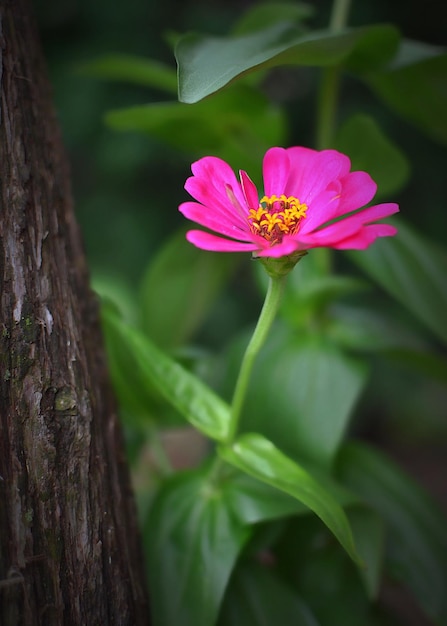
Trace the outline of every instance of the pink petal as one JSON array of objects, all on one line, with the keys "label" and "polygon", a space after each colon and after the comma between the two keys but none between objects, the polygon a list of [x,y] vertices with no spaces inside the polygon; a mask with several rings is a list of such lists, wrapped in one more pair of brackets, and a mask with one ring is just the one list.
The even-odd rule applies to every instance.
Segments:
[{"label": "pink petal", "polygon": [[194,177],[207,183],[207,187],[212,195],[216,194],[225,197],[226,193],[226,185],[229,184],[232,188],[235,195],[239,203],[243,206],[244,200],[242,190],[234,172],[230,166],[224,161],[217,157],[204,157],[193,163],[191,167]]},{"label": "pink petal", "polygon": [[340,223],[351,221],[356,221],[360,224],[367,224],[392,215],[399,211],[399,206],[395,203],[383,203],[375,206],[368,207],[352,215],[340,220]]},{"label": "pink petal", "polygon": [[298,237],[303,243],[315,246],[325,246],[334,247],[334,244],[343,240],[351,237],[359,231],[365,225],[396,213],[399,209],[397,204],[391,203],[386,203],[370,207],[365,209],[338,221],[326,227],[308,234],[299,232]]},{"label": "pink petal", "polygon": [[205,206],[211,211],[221,215],[232,221],[239,222],[241,226],[246,222],[245,218],[242,214],[242,209],[236,210],[229,197],[225,186],[222,190],[216,191],[210,183],[206,180],[194,177],[189,177],[184,185],[187,192],[200,203]]},{"label": "pink petal", "polygon": [[255,185],[249,177],[246,172],[241,170],[240,173],[241,184],[247,207],[253,209],[257,209],[259,205],[259,197],[257,189]]},{"label": "pink petal", "polygon": [[300,225],[300,232],[303,234],[314,231],[333,219],[338,215],[338,210],[340,199],[336,190],[329,190],[329,189],[318,194],[312,203],[308,208],[306,216],[302,221]]},{"label": "pink petal", "polygon": [[[242,209],[241,204],[244,204],[244,200],[241,187],[229,165],[222,160],[215,157],[206,157],[192,164],[191,169],[195,175],[187,179],[185,185],[185,189],[197,200],[204,205],[210,207],[212,211],[218,211],[229,218],[233,215],[237,215],[236,220],[239,220],[242,227],[245,221],[246,208]],[[232,200],[228,194],[229,187],[232,191]]]},{"label": "pink petal", "polygon": [[289,175],[290,167],[289,158],[285,149],[277,147],[268,150],[265,155],[263,161],[264,192],[266,196],[276,195],[280,197],[284,192]]},{"label": "pink petal", "polygon": [[187,232],[186,237],[188,241],[197,247],[206,250],[220,252],[246,252],[255,251],[258,246],[254,243],[243,243],[241,242],[228,240],[200,230],[192,230]]},{"label": "pink petal", "polygon": [[350,237],[339,242],[333,246],[336,249],[356,249],[361,250],[365,249],[379,237],[394,236],[397,232],[397,228],[391,225],[385,224],[373,224],[364,226],[357,234]]},{"label": "pink petal", "polygon": [[184,202],[179,207],[179,211],[188,219],[218,233],[237,239],[249,241],[251,240],[248,223],[244,223],[246,228],[242,229],[239,224],[235,219],[229,219],[222,215],[217,213],[209,208],[194,202]]},{"label": "pink petal", "polygon": [[342,186],[341,197],[338,210],[338,215],[342,215],[362,207],[369,203],[373,198],[377,189],[377,185],[366,172],[356,171],[349,174],[341,179]]},{"label": "pink petal", "polygon": [[325,150],[320,152],[306,148],[298,147],[286,149],[290,159],[290,172],[285,191],[286,195],[292,195],[296,197],[301,201],[309,205],[317,195],[326,189],[331,182],[347,174],[350,168],[350,161],[348,157],[334,150]]},{"label": "pink petal", "polygon": [[281,243],[276,244],[270,247],[266,247],[261,251],[257,252],[257,257],[270,257],[277,258],[291,254],[295,252],[299,249],[299,242],[293,236],[285,235]]}]

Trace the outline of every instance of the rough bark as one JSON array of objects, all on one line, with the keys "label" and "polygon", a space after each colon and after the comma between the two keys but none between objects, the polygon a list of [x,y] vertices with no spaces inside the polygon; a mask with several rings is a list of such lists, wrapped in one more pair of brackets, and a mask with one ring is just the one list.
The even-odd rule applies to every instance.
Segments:
[{"label": "rough bark", "polygon": [[107,378],[96,301],[88,286],[88,276],[79,233],[73,214],[68,168],[52,106],[47,76],[28,0],[0,0],[2,62],[0,140],[0,274],[2,281],[0,296],[0,623],[7,625],[73,625],[148,624],[148,615],[136,520],[114,403]]}]

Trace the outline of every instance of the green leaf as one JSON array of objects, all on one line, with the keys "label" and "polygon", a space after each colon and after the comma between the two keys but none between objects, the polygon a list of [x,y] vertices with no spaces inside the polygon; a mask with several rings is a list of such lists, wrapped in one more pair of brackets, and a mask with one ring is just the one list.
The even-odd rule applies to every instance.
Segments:
[{"label": "green leaf", "polygon": [[410,172],[409,163],[404,155],[384,134],[373,118],[363,114],[358,114],[349,118],[341,128],[336,138],[335,147],[342,152],[348,155],[351,159],[353,170],[361,170],[369,173],[378,186],[378,196],[383,197],[389,196],[401,190],[408,180]]},{"label": "green leaf", "polygon": [[265,568],[252,562],[238,565],[232,576],[225,598],[218,624],[222,626],[268,626],[293,624],[299,626],[320,626],[309,608],[294,590]]},{"label": "green leaf", "polygon": [[187,342],[203,321],[215,299],[239,261],[238,255],[211,255],[197,248],[186,241],[184,228],[168,240],[156,257],[151,261],[142,283],[141,293],[143,325],[148,334],[159,347],[166,349],[176,348]]},{"label": "green leaf", "polygon": [[445,278],[445,269],[447,265],[447,257],[445,250],[415,232],[401,220],[390,220],[399,228],[396,237],[380,239],[365,251],[348,253],[351,259],[372,277],[396,299],[407,308],[440,339],[447,343],[447,327],[445,313],[447,309],[447,282]]},{"label": "green leaf", "polygon": [[319,31],[304,35],[294,26],[280,21],[260,31],[243,35],[224,37],[210,37],[193,34],[186,35],[178,41],[175,52],[179,69],[179,98],[182,102],[194,103],[217,91],[236,78],[250,71],[282,65],[329,66],[345,63],[352,71],[365,71],[381,65],[392,56],[397,46],[398,33],[392,26],[382,25],[351,29],[335,34],[329,31]]},{"label": "green leaf", "polygon": [[350,276],[334,275],[328,275],[309,280],[302,284],[302,289],[296,290],[286,288],[280,314],[295,328],[308,327],[318,323],[319,317],[326,317],[328,305],[333,301],[348,295],[368,289],[369,285],[364,281]]},{"label": "green leaf", "polygon": [[[367,369],[363,361],[345,354],[321,333],[300,329],[299,335],[284,325],[277,323],[261,352],[260,356],[255,363],[243,412],[242,427],[245,431],[261,432],[287,453],[295,458],[304,459],[325,467],[330,466],[342,440],[357,401],[367,381]],[[231,370],[234,358],[238,359],[242,341],[230,355],[228,366]]]},{"label": "green leaf", "polygon": [[95,273],[91,279],[91,287],[95,291],[106,306],[114,307],[126,321],[135,322],[138,318],[138,304],[136,300],[135,293],[129,285],[127,281],[112,274],[101,274]]},{"label": "green leaf", "polygon": [[105,322],[115,335],[120,336],[121,341],[125,344],[134,361],[135,369],[131,372],[146,380],[148,384],[153,385],[168,402],[174,407],[195,427],[204,434],[216,440],[223,440],[227,437],[230,411],[229,407],[209,388],[195,376],[158,349],[145,335],[136,329],[125,324],[113,311],[105,310],[104,315]]},{"label": "green leaf", "polygon": [[328,331],[337,344],[346,349],[377,352],[387,352],[408,351],[421,353],[429,351],[429,344],[400,320],[385,312],[376,310],[371,306],[367,308],[362,306],[336,305],[331,308],[331,319]]},{"label": "green leaf", "polygon": [[236,517],[246,524],[254,524],[263,521],[272,520],[294,515],[309,514],[309,509],[302,502],[281,491],[244,473],[237,473],[224,485],[226,501]]},{"label": "green leaf", "polygon": [[382,618],[377,623],[374,618],[374,613],[359,572],[359,568],[355,566],[317,518],[300,516],[292,519],[273,548],[277,568],[283,580],[299,591],[300,597],[311,609],[322,626],[386,626]]},{"label": "green leaf", "polygon": [[446,52],[446,48],[419,41],[406,39],[401,39],[397,53],[387,68],[389,70],[399,69],[441,56]]},{"label": "green leaf", "polygon": [[445,88],[447,73],[447,53],[445,49],[411,41],[404,41],[395,60],[386,71],[372,73],[366,76],[369,85],[380,98],[395,111],[427,134],[434,140],[443,143],[447,143],[447,117],[445,113],[447,106],[447,92]]},{"label": "green leaf", "polygon": [[373,600],[377,598],[380,588],[384,556],[384,547],[385,539],[384,524],[382,518],[374,511],[369,508],[356,506],[347,511],[348,519],[352,529],[355,543],[358,552],[366,567],[359,567],[359,573],[363,580],[369,598]]},{"label": "green leaf", "polygon": [[355,306],[337,305],[331,309],[331,319],[327,329],[328,334],[336,344],[345,349],[358,351],[377,352],[384,352],[389,359],[397,362],[404,367],[443,382],[447,382],[447,364],[445,358],[434,351],[432,346],[403,321],[384,312],[376,310],[372,307],[366,308]]},{"label": "green leaf", "polygon": [[114,322],[115,318],[120,320],[120,316],[116,311],[115,305],[103,300],[102,307],[102,326],[107,350],[108,364],[115,391],[118,397],[122,417],[126,423],[132,426],[145,426],[156,421],[157,417],[163,413],[163,400],[158,391],[147,378],[146,374],[139,365],[134,351],[130,349],[127,338],[121,331],[121,325]]},{"label": "green leaf", "polygon": [[268,440],[259,434],[244,434],[231,446],[219,446],[219,454],[225,461],[252,476],[292,496],[304,504],[316,514],[328,527],[355,562],[359,563],[359,558],[356,552],[349,523],[341,507],[333,497],[309,472],[286,456]]},{"label": "green leaf", "polygon": [[424,491],[411,480],[388,459],[369,447],[357,443],[344,446],[339,456],[337,465],[339,478],[351,489],[355,490],[381,517],[386,522],[388,539],[387,544],[387,557],[391,574],[410,588],[427,614],[440,623],[447,623],[447,550],[446,519]]},{"label": "green leaf", "polygon": [[177,94],[177,78],[175,69],[154,60],[130,55],[120,54],[111,54],[99,57],[83,65],[79,70],[86,75],[106,79],[123,81],[150,87],[154,87],[173,94]]},{"label": "green leaf", "polygon": [[199,157],[211,153],[225,160],[238,169],[242,168],[251,171],[260,167],[260,155],[273,145],[280,145],[285,139],[285,119],[283,111],[271,103],[257,90],[247,85],[237,85],[209,100],[190,106],[175,102],[160,103],[134,107],[108,112],[106,116],[106,124],[117,130],[132,130],[146,133],[174,147]]},{"label": "green leaf", "polygon": [[211,626],[216,622],[219,609],[232,570],[239,553],[249,536],[249,529],[240,524],[226,505],[221,493],[208,485],[208,477],[198,473],[180,474],[165,484],[157,495],[148,515],[145,531],[145,541],[150,584],[153,626]]},{"label": "green leaf", "polygon": [[[293,515],[306,515],[310,514],[310,509],[300,501],[284,492],[280,491],[269,484],[256,479],[246,473],[237,473],[227,480],[224,486],[226,500],[236,516],[244,523],[251,524],[289,517]],[[312,474],[317,477],[318,481],[331,496],[342,506],[360,503],[358,498],[340,485],[335,483],[331,478],[321,472],[318,474],[314,467]]]}]

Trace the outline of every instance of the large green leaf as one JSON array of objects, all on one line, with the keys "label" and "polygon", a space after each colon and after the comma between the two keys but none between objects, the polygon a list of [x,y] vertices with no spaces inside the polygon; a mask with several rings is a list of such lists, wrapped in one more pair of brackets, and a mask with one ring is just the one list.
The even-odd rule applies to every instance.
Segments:
[{"label": "large green leaf", "polygon": [[403,153],[385,135],[373,118],[363,114],[356,114],[348,119],[340,129],[335,142],[335,148],[348,155],[351,159],[353,170],[367,171],[378,185],[378,196],[386,197],[399,191],[405,184],[410,176],[409,164]]},{"label": "large green leaf", "polygon": [[178,65],[179,91],[179,98],[182,102],[194,103],[220,89],[236,78],[250,71],[282,65],[331,66],[344,63],[351,69],[357,71],[371,70],[387,61],[393,54],[397,46],[399,35],[392,26],[382,25],[346,30],[336,34],[329,31],[319,31],[304,35],[293,25],[280,21],[262,30],[247,34],[225,37],[212,37],[190,34],[183,37],[178,41],[175,51]]},{"label": "large green leaf", "polygon": [[[291,587],[298,590],[300,597],[311,609],[321,626],[396,626],[394,621],[388,622],[383,619],[383,615],[376,621],[376,613],[367,592],[362,577],[373,561],[365,562],[365,569],[359,569],[348,557],[317,518],[300,516],[292,518],[272,547],[276,570]],[[351,519],[351,508],[347,510]],[[377,545],[376,541],[372,541],[372,546]]]},{"label": "large green leaf", "polygon": [[112,80],[117,80],[134,83],[150,87],[154,87],[173,94],[177,93],[177,78],[175,69],[154,60],[130,55],[120,54],[110,54],[94,59],[81,67],[82,73],[92,76]]},{"label": "large green leaf", "polygon": [[255,563],[244,563],[236,568],[232,576],[225,598],[218,624],[222,626],[272,626],[276,625],[319,626],[318,622],[309,608],[292,588],[283,582],[271,572]]},{"label": "large green leaf", "polygon": [[447,300],[447,282],[445,278],[445,269],[447,265],[447,256],[444,249],[415,232],[401,220],[392,220],[398,228],[397,237],[380,239],[365,251],[348,253],[355,262],[416,316],[422,322],[443,341],[447,342],[447,326],[446,322]]},{"label": "large green leaf", "polygon": [[446,518],[437,508],[424,491],[406,476],[385,457],[367,446],[359,444],[349,444],[342,449],[338,459],[338,475],[348,487],[356,491],[370,506],[374,508],[386,524],[388,537],[387,546],[387,557],[391,573],[394,577],[408,585],[426,612],[441,624],[447,623],[447,549]]},{"label": "large green leaf", "polygon": [[386,71],[369,74],[365,77],[372,88],[392,109],[424,131],[433,139],[443,143],[447,143],[447,117],[445,113],[447,106],[447,91],[445,87],[447,80],[447,54],[446,49],[427,45],[419,42],[403,41],[398,54],[396,58]]},{"label": "large green leaf", "polygon": [[236,516],[244,523],[249,524],[300,514],[308,514],[309,510],[304,504],[286,493],[279,491],[273,487],[244,473],[239,473],[232,477],[224,487],[226,492],[226,500]]},{"label": "large green leaf", "polygon": [[226,505],[221,493],[211,488],[206,475],[195,473],[177,476],[162,487],[149,512],[145,533],[153,625],[160,626],[211,626],[215,623],[228,581],[238,555],[249,536],[249,529],[241,524]]},{"label": "large green leaf", "polygon": [[165,418],[164,401],[157,388],[151,383],[143,369],[139,367],[137,355],[129,346],[127,338],[121,331],[121,324],[115,323],[115,318],[119,319],[120,317],[113,305],[107,299],[102,302],[102,326],[107,350],[108,364],[115,391],[118,397],[121,413],[125,417],[125,421],[132,426],[146,426],[159,420],[161,416]]},{"label": "large green leaf", "polygon": [[328,527],[355,562],[359,563],[359,557],[355,548],[349,523],[343,510],[336,500],[320,482],[306,470],[285,455],[268,440],[259,434],[244,434],[231,446],[219,445],[219,454],[225,461],[252,476],[292,496],[304,504],[318,516]]},{"label": "large green leaf", "polygon": [[156,103],[107,112],[106,123],[116,130],[132,130],[147,133],[183,151],[198,157],[210,154],[221,157],[238,169],[242,168],[251,171],[260,167],[260,155],[273,145],[282,145],[285,135],[285,117],[280,108],[272,104],[257,90],[247,85],[236,85],[211,99],[191,106],[176,102]]},{"label": "large green leaf", "polygon": [[148,334],[158,346],[167,349],[172,349],[180,346],[189,340],[194,331],[199,327],[219,292],[239,261],[238,255],[211,255],[186,242],[184,229],[172,236],[156,257],[151,261],[142,283],[142,323]]},{"label": "large green leaf", "polygon": [[181,413],[190,423],[207,436],[217,440],[225,440],[228,434],[228,429],[230,409],[218,396],[199,379],[165,354],[154,345],[143,333],[123,322],[114,311],[105,309],[103,317],[111,332],[119,336],[121,341],[126,345],[134,363],[133,373],[141,380],[146,380],[148,385],[153,385],[167,401]]},{"label": "large green leaf", "polygon": [[[276,488],[245,473],[237,473],[225,482],[222,488],[225,489],[225,497],[228,504],[232,509],[234,513],[243,523],[250,524],[283,518],[293,515],[306,515],[310,513],[309,508],[300,501],[285,492],[280,491]],[[342,506],[354,504],[359,502],[358,498],[333,481],[329,476],[318,474],[317,479],[327,492]]]},{"label": "large green leaf", "polygon": [[[305,459],[326,467],[330,466],[344,435],[356,403],[366,383],[367,369],[362,361],[347,355],[321,334],[300,329],[299,334],[278,322],[255,364],[243,412],[242,425],[243,430],[262,433],[294,458]],[[237,343],[230,352],[228,366],[232,372],[246,341]]]}]

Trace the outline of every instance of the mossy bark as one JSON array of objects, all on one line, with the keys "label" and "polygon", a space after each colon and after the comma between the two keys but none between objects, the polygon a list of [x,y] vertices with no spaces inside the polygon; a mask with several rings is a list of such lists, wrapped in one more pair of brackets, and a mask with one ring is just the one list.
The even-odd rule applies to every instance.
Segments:
[{"label": "mossy bark", "polygon": [[98,317],[98,304],[88,285],[88,275],[78,227],[74,219],[67,163],[52,105],[50,91],[29,0],[0,0],[1,90],[0,149],[0,272],[2,283],[0,295],[0,624],[11,625],[76,625],[145,624],[149,622],[135,512],[123,450],[123,445],[107,374]]}]

